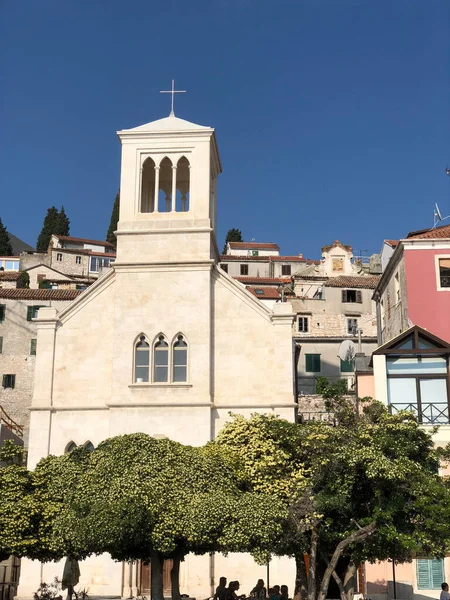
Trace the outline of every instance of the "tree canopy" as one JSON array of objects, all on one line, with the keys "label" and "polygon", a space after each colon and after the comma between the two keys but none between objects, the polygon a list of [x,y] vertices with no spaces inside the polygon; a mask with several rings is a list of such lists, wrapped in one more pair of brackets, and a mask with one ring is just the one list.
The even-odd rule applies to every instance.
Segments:
[{"label": "tree canopy", "polygon": [[110,222],[106,237],[106,241],[110,242],[112,244],[116,245],[117,242],[116,237],[114,232],[117,230],[117,225],[119,220],[120,198],[120,191],[118,191],[115,198],[111,215]]},{"label": "tree canopy", "polygon": [[47,252],[52,234],[68,236],[70,232],[70,221],[66,214],[63,205],[60,211],[55,207],[53,206],[47,209],[47,213],[44,219],[43,226],[37,240],[36,249],[37,252]]},{"label": "tree canopy", "polygon": [[228,230],[225,240],[224,248],[223,249],[222,254],[226,254],[227,248],[227,243],[230,242],[241,242],[243,241],[242,234],[240,230],[236,228],[233,228]]},{"label": "tree canopy", "polygon": [[13,251],[8,232],[6,228],[3,224],[0,217],[0,256],[13,256]]}]

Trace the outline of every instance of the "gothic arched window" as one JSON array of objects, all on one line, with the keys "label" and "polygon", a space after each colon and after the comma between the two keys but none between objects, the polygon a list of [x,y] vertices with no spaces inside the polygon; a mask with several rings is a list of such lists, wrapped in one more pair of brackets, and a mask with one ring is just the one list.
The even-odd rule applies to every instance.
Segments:
[{"label": "gothic arched window", "polygon": [[153,381],[157,383],[169,382],[168,381],[169,345],[162,334],[160,334],[154,344],[153,369]]},{"label": "gothic arched window", "polygon": [[145,161],[142,169],[141,190],[140,213],[147,213],[154,212],[155,192],[155,164],[152,158],[148,157]]},{"label": "gothic arched window", "polygon": [[85,450],[89,451],[90,452],[94,451],[94,446],[91,441],[87,441],[83,446]]},{"label": "gothic arched window", "polygon": [[190,164],[186,157],[183,156],[178,160],[176,172],[176,201],[175,210],[178,212],[187,212],[189,209],[190,185]]},{"label": "gothic arched window", "polygon": [[170,212],[172,208],[173,180],[173,166],[171,160],[166,156],[161,162],[159,168],[158,204],[158,212]]},{"label": "gothic arched window", "polygon": [[173,344],[172,349],[172,380],[174,383],[187,381],[187,354],[188,346],[183,336],[184,335],[179,334]]},{"label": "gothic arched window", "polygon": [[145,335],[141,334],[139,338],[135,345],[135,375],[134,379],[136,383],[150,382],[149,381],[150,353],[150,347],[146,339]]},{"label": "gothic arched window", "polygon": [[77,445],[72,441],[70,441],[67,445],[64,452],[66,454],[71,452],[77,448]]}]

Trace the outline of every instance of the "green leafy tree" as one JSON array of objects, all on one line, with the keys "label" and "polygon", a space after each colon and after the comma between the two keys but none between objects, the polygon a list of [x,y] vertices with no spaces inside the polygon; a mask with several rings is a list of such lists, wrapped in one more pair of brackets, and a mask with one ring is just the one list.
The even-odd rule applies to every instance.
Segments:
[{"label": "green leafy tree", "polygon": [[62,206],[58,214],[55,225],[55,229],[52,233],[59,235],[68,236],[70,233],[70,221],[65,212],[64,206]]},{"label": "green leafy tree", "polygon": [[44,221],[42,229],[38,237],[36,247],[36,252],[47,252],[51,237],[52,234],[55,233],[58,226],[58,221],[59,215],[58,211],[56,207],[52,206],[47,211]]},{"label": "green leafy tree", "polygon": [[0,217],[0,256],[13,256],[13,251],[12,247],[6,227],[3,224]]},{"label": "green leafy tree", "polygon": [[116,245],[116,237],[114,232],[117,230],[117,226],[119,219],[120,197],[120,191],[118,191],[115,198],[111,215],[110,222],[106,237],[106,241]]},{"label": "green leafy tree", "polygon": [[25,271],[22,271],[19,276],[18,280],[17,281],[17,288],[29,289],[29,285],[30,281],[29,273]]},{"label": "green leafy tree", "polygon": [[[429,433],[421,429],[410,413],[389,414],[384,406],[374,402],[359,413],[339,394],[329,389],[326,401],[329,410],[333,410],[338,424],[334,426],[323,422],[310,422],[298,425],[263,415],[254,415],[248,420],[238,416],[220,432],[216,443],[236,454],[254,489],[263,491],[285,502],[288,513],[282,535],[273,545],[275,554],[294,556],[297,569],[295,590],[296,596],[313,600],[325,600],[332,576],[340,589],[341,598],[350,600],[354,590],[352,583],[357,565],[364,560],[372,561],[390,558],[400,562],[409,561],[413,552],[419,550],[433,556],[442,555],[450,537],[450,496],[442,479],[437,474],[438,457]],[[306,578],[305,553],[309,554],[309,570]]]},{"label": "green leafy tree", "polygon": [[227,248],[227,243],[230,242],[241,242],[243,241],[242,234],[240,230],[236,228],[231,228],[227,233],[224,246],[222,253],[222,254],[226,254]]}]

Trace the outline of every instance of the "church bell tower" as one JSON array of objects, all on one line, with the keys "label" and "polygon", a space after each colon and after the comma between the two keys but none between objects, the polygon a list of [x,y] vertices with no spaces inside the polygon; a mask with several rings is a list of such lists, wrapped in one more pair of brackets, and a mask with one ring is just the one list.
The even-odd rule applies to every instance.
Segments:
[{"label": "church bell tower", "polygon": [[215,236],[217,177],[222,172],[214,129],[198,125],[176,117],[172,111],[168,117],[130,129],[117,132],[122,146],[120,200],[120,216],[117,231],[117,264],[182,263],[219,259]]}]

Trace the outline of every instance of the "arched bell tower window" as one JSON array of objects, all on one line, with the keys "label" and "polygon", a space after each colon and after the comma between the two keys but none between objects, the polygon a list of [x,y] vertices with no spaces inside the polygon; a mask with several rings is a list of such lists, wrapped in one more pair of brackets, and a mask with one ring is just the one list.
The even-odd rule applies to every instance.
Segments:
[{"label": "arched bell tower window", "polygon": [[140,383],[149,382],[150,351],[150,347],[144,335],[141,335],[135,345],[135,382]]},{"label": "arched bell tower window", "polygon": [[154,344],[154,358],[153,381],[156,383],[161,383],[168,382],[168,374],[169,350],[169,346],[164,336],[160,334]]},{"label": "arched bell tower window", "polygon": [[141,184],[141,194],[140,213],[147,213],[154,212],[155,192],[155,163],[152,158],[148,157],[143,164]]},{"label": "arched bell tower window", "polygon": [[83,446],[85,450],[89,451],[87,452],[91,452],[95,450],[93,443],[89,441],[87,441]]},{"label": "arched bell tower window", "polygon": [[190,164],[186,157],[183,156],[178,160],[176,172],[176,203],[175,210],[178,212],[187,212],[189,209],[190,183]]},{"label": "arched bell tower window", "polygon": [[183,382],[187,382],[187,354],[188,346],[183,336],[184,335],[179,334],[173,344],[173,352],[172,365],[173,373],[172,375],[174,383]]},{"label": "arched bell tower window", "polygon": [[159,166],[159,176],[158,199],[158,212],[170,212],[172,209],[173,183],[173,166],[171,160],[166,156],[161,162]]}]

